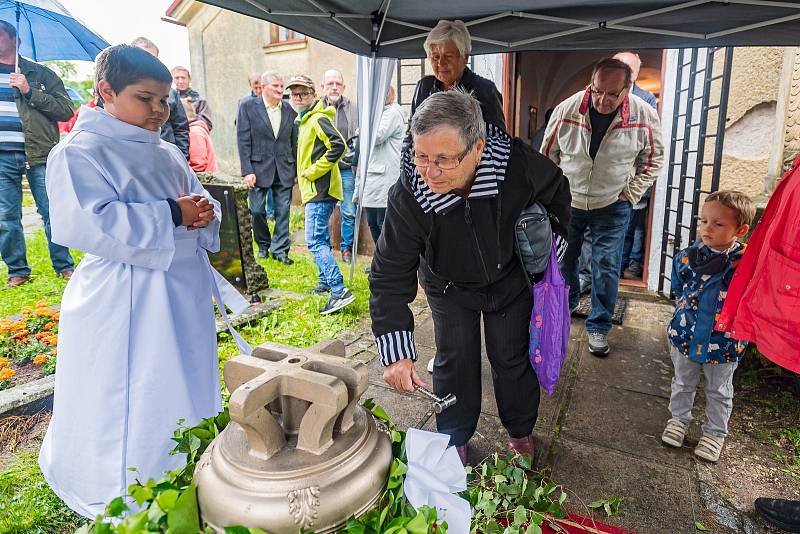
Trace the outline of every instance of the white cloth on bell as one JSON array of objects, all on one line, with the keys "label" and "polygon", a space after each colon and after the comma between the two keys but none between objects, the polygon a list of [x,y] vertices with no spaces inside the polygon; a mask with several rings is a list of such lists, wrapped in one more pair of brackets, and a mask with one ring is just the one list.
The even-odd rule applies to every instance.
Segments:
[{"label": "white cloth on bell", "polygon": [[408,468],[404,484],[404,493],[409,502],[417,509],[424,505],[435,507],[447,522],[449,534],[468,534],[470,529],[471,509],[469,502],[455,494],[466,489],[466,474],[455,447],[448,447],[449,439],[447,435],[410,428],[406,435],[406,449]]},{"label": "white cloth on bell", "polygon": [[[214,281],[206,253],[219,250],[220,206],[201,185],[178,148],[161,140],[157,131],[146,130],[121,121],[102,109],[83,108],[73,131],[49,154],[46,177],[53,242],[86,252],[62,297],[53,414],[38,460],[46,480],[68,507],[89,518],[103,512],[105,503],[127,492],[127,487],[137,479],[160,478],[165,470],[179,466],[184,459],[168,454],[175,444],[170,438],[180,418],[189,426],[222,410],[212,292]],[[207,228],[191,231],[182,226],[175,229],[167,199],[189,194],[205,195],[213,204],[216,217]],[[234,307],[241,310],[241,300]]]}]

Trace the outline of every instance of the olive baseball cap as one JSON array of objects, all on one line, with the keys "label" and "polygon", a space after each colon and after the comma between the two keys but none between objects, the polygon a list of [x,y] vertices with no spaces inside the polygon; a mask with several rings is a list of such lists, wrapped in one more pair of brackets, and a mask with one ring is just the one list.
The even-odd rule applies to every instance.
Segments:
[{"label": "olive baseball cap", "polygon": [[291,77],[289,81],[286,85],[287,88],[290,88],[294,86],[301,86],[309,88],[314,89],[314,84],[312,80],[309,76],[303,75],[296,75]]}]

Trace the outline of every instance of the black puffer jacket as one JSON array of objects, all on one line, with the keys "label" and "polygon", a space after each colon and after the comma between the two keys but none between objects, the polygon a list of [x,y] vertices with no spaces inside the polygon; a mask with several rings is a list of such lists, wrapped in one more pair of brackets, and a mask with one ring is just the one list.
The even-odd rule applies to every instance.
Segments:
[{"label": "black puffer jacket", "polygon": [[403,358],[415,358],[411,333],[415,324],[408,305],[416,297],[418,277],[427,292],[445,293],[465,307],[478,310],[497,310],[506,306],[524,290],[528,289],[526,277],[515,254],[514,225],[523,208],[537,200],[550,212],[555,232],[565,238],[569,222],[571,198],[568,181],[557,166],[519,139],[514,138],[499,196],[463,199],[443,213],[425,212],[413,192],[413,177],[405,171],[390,191],[385,221],[373,260],[370,277],[372,327],[384,366]]}]

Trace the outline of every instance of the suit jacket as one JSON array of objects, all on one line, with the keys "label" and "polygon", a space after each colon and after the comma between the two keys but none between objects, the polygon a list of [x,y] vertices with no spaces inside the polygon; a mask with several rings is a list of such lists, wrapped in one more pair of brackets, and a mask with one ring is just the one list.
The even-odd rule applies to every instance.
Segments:
[{"label": "suit jacket", "polygon": [[292,187],[297,174],[296,163],[296,132],[295,119],[297,114],[286,101],[281,101],[281,122],[276,140],[262,97],[253,96],[242,100],[239,107],[237,119],[237,140],[242,176],[256,174],[256,187],[271,187],[276,176],[285,187]]}]

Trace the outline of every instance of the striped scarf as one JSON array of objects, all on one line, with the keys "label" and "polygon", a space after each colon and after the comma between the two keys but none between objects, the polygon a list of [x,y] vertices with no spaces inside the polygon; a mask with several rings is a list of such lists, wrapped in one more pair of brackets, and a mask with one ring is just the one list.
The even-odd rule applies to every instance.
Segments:
[{"label": "striped scarf", "polygon": [[[494,197],[499,194],[499,183],[503,181],[511,151],[512,138],[501,129],[487,122],[486,144],[479,163],[476,169],[475,178],[468,196],[469,199]],[[438,194],[430,190],[413,162],[413,146],[408,146],[402,156],[402,167],[405,178],[409,180],[412,192],[416,200],[426,214],[432,210],[439,214],[444,214],[465,199],[453,193]]]}]

